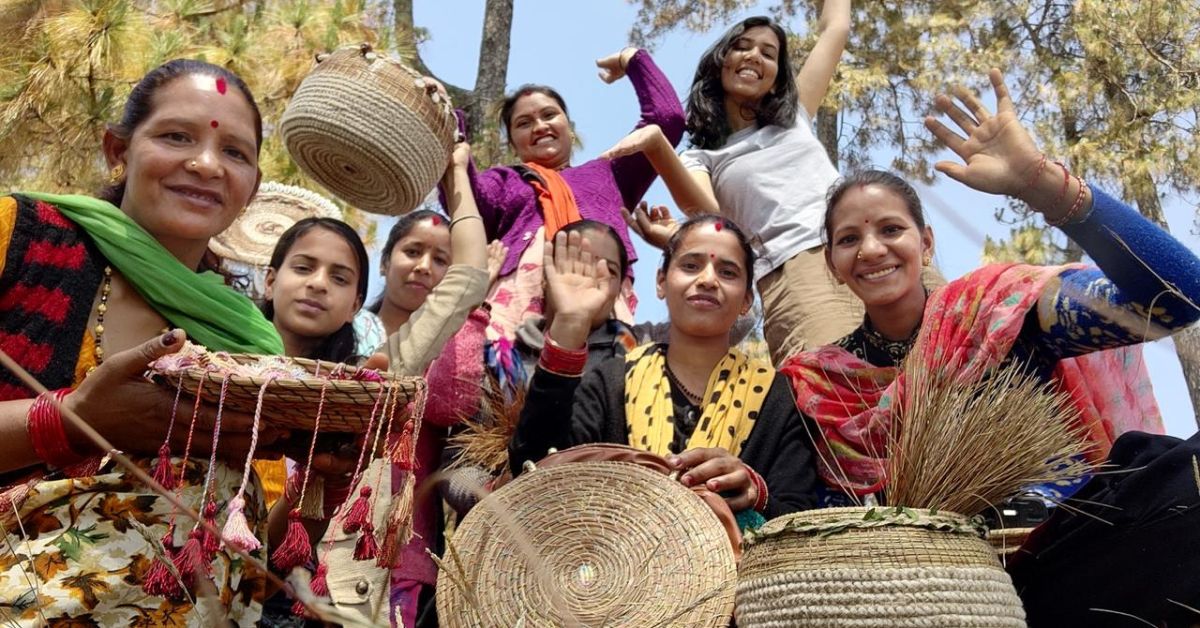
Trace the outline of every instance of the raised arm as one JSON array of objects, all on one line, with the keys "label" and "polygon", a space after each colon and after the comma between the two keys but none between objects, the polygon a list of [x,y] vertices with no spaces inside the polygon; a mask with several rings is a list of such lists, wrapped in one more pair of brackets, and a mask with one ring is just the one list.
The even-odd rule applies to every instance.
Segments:
[{"label": "raised arm", "polygon": [[953,120],[968,137],[962,137],[931,117],[925,121],[930,130],[966,163],[939,162],[936,169],[969,186],[982,191],[1013,196],[1028,203],[1051,224],[1062,227],[1099,265],[1099,269],[1069,269],[1047,287],[1036,310],[1043,345],[1063,357],[1155,339],[1185,327],[1200,319],[1200,259],[1184,245],[1130,207],[1088,186],[1060,165],[1048,162],[1019,122],[1000,71],[993,69],[989,75],[998,100],[994,116],[975,95],[961,88],[954,93],[966,110],[955,104],[947,95],[938,95],[934,105]]},{"label": "raised arm", "polygon": [[851,21],[851,0],[825,0],[818,23],[819,34],[817,41],[795,78],[800,100],[810,118],[814,118],[825,96],[845,48],[849,36]]},{"label": "raised arm", "polygon": [[449,338],[461,328],[469,313],[483,302],[488,287],[487,244],[483,224],[470,188],[468,176],[469,146],[462,142],[456,147],[442,184],[450,216],[450,229],[452,264],[443,279],[428,296],[424,304],[387,340],[389,371],[405,375],[421,375],[442,350]]}]

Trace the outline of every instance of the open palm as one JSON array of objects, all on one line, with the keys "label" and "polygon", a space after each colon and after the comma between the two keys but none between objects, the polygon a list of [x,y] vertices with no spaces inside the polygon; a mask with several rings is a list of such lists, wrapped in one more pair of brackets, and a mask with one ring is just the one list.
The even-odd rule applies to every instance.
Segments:
[{"label": "open palm", "polygon": [[555,316],[584,321],[590,321],[608,306],[610,296],[608,287],[611,277],[607,264],[603,259],[593,256],[588,241],[578,232],[567,234],[560,231],[552,243],[545,244],[544,267],[547,295],[555,307]]},{"label": "open palm", "polygon": [[970,112],[965,111],[946,94],[939,94],[934,101],[936,109],[950,117],[965,134],[965,138],[932,117],[926,118],[925,123],[935,137],[958,155],[964,163],[942,161],[935,164],[935,168],[948,176],[977,190],[992,193],[1019,196],[1032,174],[1037,170],[1041,155],[1029,134],[1018,119],[1010,96],[999,69],[992,69],[989,75],[997,98],[997,111],[994,116],[973,93],[962,87],[953,90],[955,96]]}]

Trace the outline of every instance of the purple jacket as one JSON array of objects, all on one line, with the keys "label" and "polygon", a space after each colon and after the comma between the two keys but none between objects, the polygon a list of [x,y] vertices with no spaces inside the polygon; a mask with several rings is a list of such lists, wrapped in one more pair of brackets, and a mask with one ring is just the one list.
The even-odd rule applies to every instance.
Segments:
[{"label": "purple jacket", "polygon": [[[573,191],[582,217],[610,225],[618,232],[632,262],[637,257],[621,212],[622,207],[633,208],[642,198],[658,174],[643,154],[639,153],[611,160],[596,159],[560,172]],[[478,173],[472,161],[468,173],[489,240],[499,238],[510,248],[500,275],[507,275],[515,269],[520,257],[536,232],[544,223],[534,190],[513,167],[499,166]],[[685,125],[683,110],[671,84],[646,51],[640,49],[628,62],[626,73],[635,90],[641,109],[641,118],[634,129],[651,124],[658,124],[673,147],[681,140]]]}]

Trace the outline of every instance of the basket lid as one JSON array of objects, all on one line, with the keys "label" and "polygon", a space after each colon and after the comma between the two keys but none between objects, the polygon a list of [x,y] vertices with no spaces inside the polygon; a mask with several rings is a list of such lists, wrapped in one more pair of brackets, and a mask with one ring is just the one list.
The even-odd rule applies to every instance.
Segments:
[{"label": "basket lid", "polygon": [[222,258],[255,266],[266,266],[281,235],[299,220],[310,217],[341,218],[341,212],[333,202],[318,194],[303,188],[267,181],[261,187],[251,203],[225,231],[210,240],[210,249]]},{"label": "basket lid", "polygon": [[540,626],[576,623],[583,626],[727,626],[731,617],[737,570],[726,531],[706,504],[688,489],[660,473],[626,462],[576,462],[528,472],[481,501],[456,529],[451,549],[444,558],[437,588],[438,612],[445,626]]}]

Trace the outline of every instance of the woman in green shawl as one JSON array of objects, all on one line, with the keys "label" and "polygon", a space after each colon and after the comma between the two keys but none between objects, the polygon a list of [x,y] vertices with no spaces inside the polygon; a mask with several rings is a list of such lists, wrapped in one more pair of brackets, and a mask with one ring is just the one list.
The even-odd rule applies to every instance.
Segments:
[{"label": "woman in green shawl", "polygon": [[[226,463],[242,464],[251,445],[251,417],[200,409],[193,422],[193,406],[141,377],[149,361],[180,349],[185,336],[214,350],[280,354],[282,345],[273,327],[248,300],[228,289],[207,260],[208,240],[225,229],[251,200],[259,184],[258,155],[262,140],[261,116],[245,83],[225,69],[198,61],[174,60],[151,71],[132,89],[120,122],[109,127],[102,142],[112,184],[98,198],[25,193],[0,199],[0,347],[51,391],[38,396],[7,369],[0,376],[0,514],[6,546],[0,553],[0,616],[6,625],[184,625],[226,620],[252,626],[259,615],[266,577],[175,513],[169,502],[126,474],[60,415],[54,396],[147,471],[170,477],[182,501],[213,516],[239,486],[242,472]],[[256,483],[247,490],[245,513],[251,530],[264,538],[266,512]],[[286,434],[267,428],[258,433],[258,450],[276,445]],[[199,559],[178,560],[189,549],[198,550]]]}]

